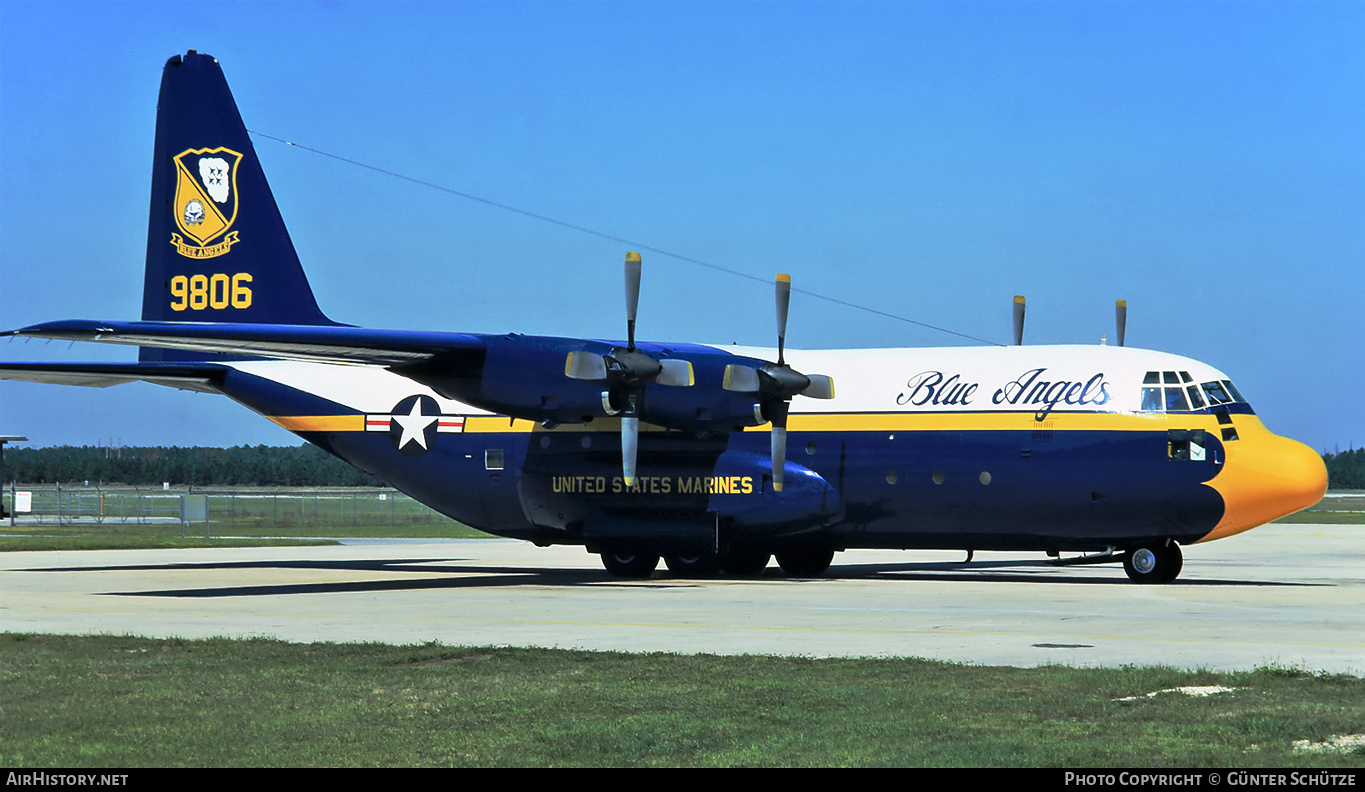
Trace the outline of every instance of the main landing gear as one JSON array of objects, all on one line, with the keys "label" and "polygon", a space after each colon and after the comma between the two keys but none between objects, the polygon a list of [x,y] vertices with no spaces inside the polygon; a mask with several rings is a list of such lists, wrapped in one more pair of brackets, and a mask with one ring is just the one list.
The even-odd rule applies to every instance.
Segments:
[{"label": "main landing gear", "polygon": [[632,549],[615,549],[601,553],[602,562],[607,572],[614,577],[625,578],[645,578],[650,576],[656,568],[660,559],[659,555],[640,552]]},{"label": "main landing gear", "polygon": [[813,546],[788,549],[776,554],[778,564],[790,577],[815,577],[824,573],[833,561],[834,549]]},{"label": "main landing gear", "polygon": [[709,552],[700,552],[694,555],[672,555],[663,557],[668,570],[676,577],[696,579],[704,579],[714,577],[719,573],[722,567],[721,557],[716,554]]},{"label": "main landing gear", "polygon": [[[722,571],[729,575],[745,577],[757,576],[764,571],[772,557],[771,553],[757,549],[737,547],[720,554],[704,551],[688,554],[665,555],[662,559],[673,576],[678,578],[703,579],[715,577]],[[602,563],[607,572],[615,578],[647,578],[655,571],[661,558],[657,552],[645,552],[634,548],[620,547],[601,552]],[[815,577],[824,573],[831,564],[835,551],[830,548],[813,546],[784,549],[776,554],[777,563],[789,577]]]},{"label": "main landing gear", "polygon": [[1124,571],[1133,582],[1144,584],[1169,583],[1177,577],[1183,567],[1183,556],[1178,544],[1170,539],[1162,542],[1155,542],[1130,549],[1123,558]]}]

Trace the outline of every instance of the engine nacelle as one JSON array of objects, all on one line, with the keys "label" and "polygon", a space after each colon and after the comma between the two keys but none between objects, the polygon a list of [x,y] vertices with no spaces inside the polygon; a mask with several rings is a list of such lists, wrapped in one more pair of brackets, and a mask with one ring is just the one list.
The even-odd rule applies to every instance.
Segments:
[{"label": "engine nacelle", "polygon": [[532,421],[574,424],[616,414],[621,409],[603,383],[565,377],[565,361],[569,353],[586,350],[600,355],[613,347],[603,342],[515,335],[486,337],[485,348],[477,355],[463,354],[457,357],[439,358],[393,369],[427,386],[444,397],[458,400],[486,410]]},{"label": "engine nacelle", "polygon": [[[610,354],[619,345],[603,341],[512,335],[484,337],[483,350],[465,350],[413,364],[392,367],[394,371],[434,389],[439,395],[516,418],[554,424],[577,424],[615,415],[622,409],[621,394],[608,380],[576,378],[565,369],[571,353],[588,358]],[[726,433],[768,423],[756,394],[726,390],[723,386],[726,366],[737,363],[759,368],[764,361],[729,354],[714,348],[694,345],[670,346],[640,344],[640,352],[656,360],[685,360],[692,365],[695,381],[689,388],[656,383],[647,384],[640,397],[639,418],[650,425],[699,433]]]},{"label": "engine nacelle", "polygon": [[[827,524],[838,515],[841,506],[839,494],[822,476],[806,467],[789,462],[785,463],[783,470],[785,481],[779,493],[770,486],[772,460],[765,454],[741,452],[725,452],[717,461],[711,483],[709,509],[718,512],[722,519],[730,521],[735,533],[751,536],[786,534]],[[752,481],[763,484],[749,491]]]}]

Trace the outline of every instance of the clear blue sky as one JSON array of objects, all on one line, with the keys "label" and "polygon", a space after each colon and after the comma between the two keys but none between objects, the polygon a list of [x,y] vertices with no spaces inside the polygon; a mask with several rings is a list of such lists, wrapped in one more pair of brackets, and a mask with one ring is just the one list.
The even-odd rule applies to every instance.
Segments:
[{"label": "clear blue sky", "polygon": [[[1361,316],[1365,277],[1365,3],[571,3],[0,3],[0,328],[65,318],[135,319],[139,312],[157,88],[164,60],[191,47],[220,59],[248,128],[768,280],[781,270],[800,288],[992,341],[1009,340],[1011,295],[1029,297],[1028,343],[1092,343],[1113,330],[1113,300],[1129,300],[1128,344],[1186,354],[1228,371],[1271,429],[1322,449],[1365,445],[1365,359]],[[380,327],[621,337],[623,246],[257,138],[254,142],[323,309],[337,321]],[[0,433],[27,434],[35,445],[118,443],[133,445],[294,444],[294,437],[224,399],[138,384],[102,390],[0,382]],[[639,335],[648,339],[772,345],[771,286],[647,253]],[[962,339],[797,294],[787,342],[794,347],[962,345]],[[133,360],[133,349],[0,340],[0,360]]]}]

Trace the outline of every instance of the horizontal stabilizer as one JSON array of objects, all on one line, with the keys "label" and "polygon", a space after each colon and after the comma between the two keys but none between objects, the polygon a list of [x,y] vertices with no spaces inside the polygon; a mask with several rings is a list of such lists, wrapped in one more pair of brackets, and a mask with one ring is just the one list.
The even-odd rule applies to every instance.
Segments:
[{"label": "horizontal stabilizer", "polygon": [[134,363],[0,363],[0,380],[7,380],[104,388],[136,381],[143,381],[184,390],[208,393],[221,393],[218,384],[224,370],[223,366],[212,364],[165,365]]}]

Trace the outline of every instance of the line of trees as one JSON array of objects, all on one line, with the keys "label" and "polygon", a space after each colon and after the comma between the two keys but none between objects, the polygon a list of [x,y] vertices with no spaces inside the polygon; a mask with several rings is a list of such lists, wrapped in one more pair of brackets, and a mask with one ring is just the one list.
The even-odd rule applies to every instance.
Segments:
[{"label": "line of trees", "polygon": [[156,486],[166,482],[178,485],[209,486],[378,486],[380,481],[314,446],[305,444],[297,447],[242,446],[229,448],[191,447],[93,447],[12,448],[4,450],[4,478],[8,481],[31,483],[100,483]]},{"label": "line of trees", "polygon": [[1324,453],[1323,458],[1328,470],[1329,480],[1329,489],[1365,489],[1365,448],[1333,453]]}]

